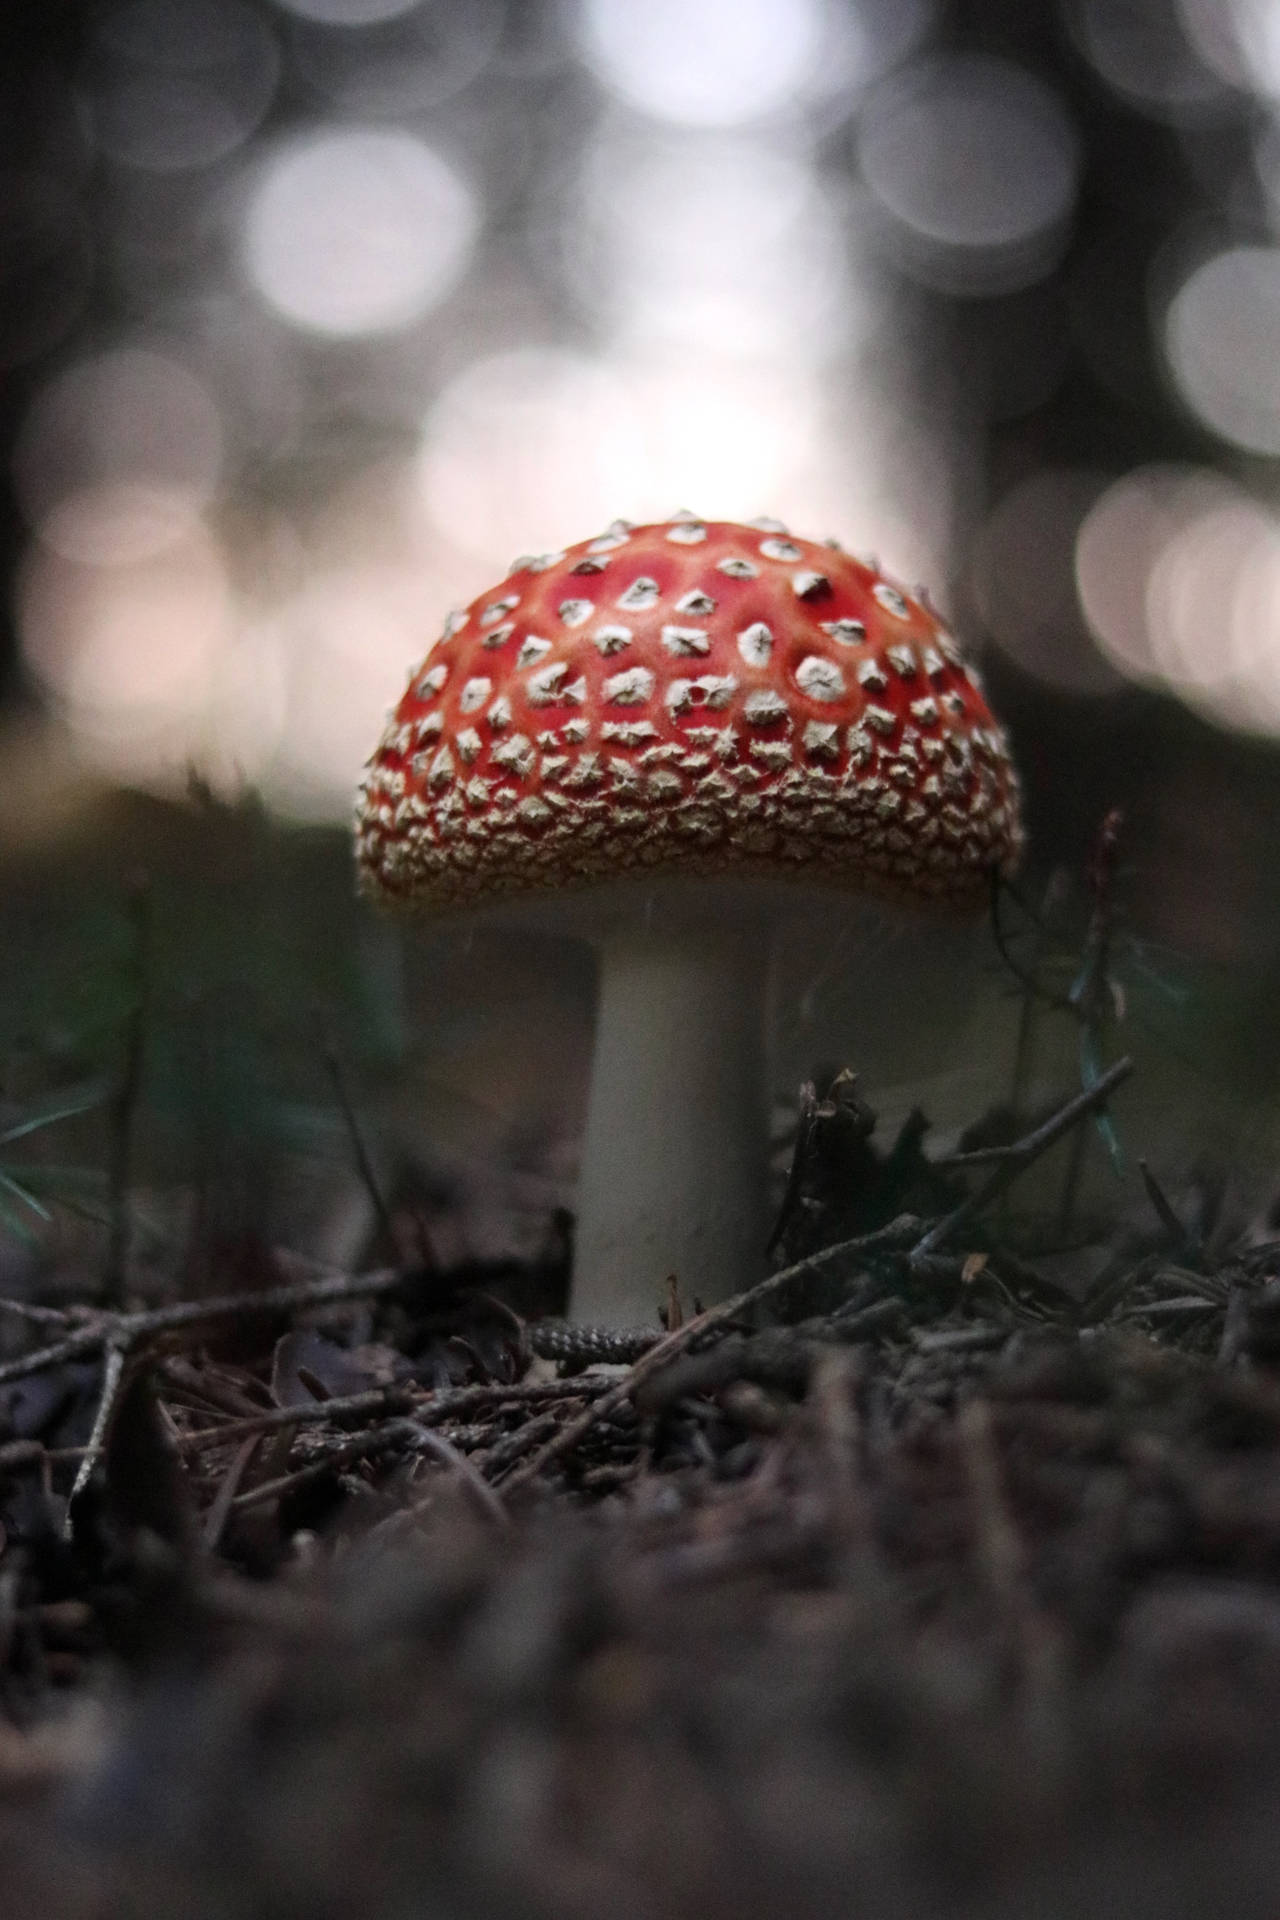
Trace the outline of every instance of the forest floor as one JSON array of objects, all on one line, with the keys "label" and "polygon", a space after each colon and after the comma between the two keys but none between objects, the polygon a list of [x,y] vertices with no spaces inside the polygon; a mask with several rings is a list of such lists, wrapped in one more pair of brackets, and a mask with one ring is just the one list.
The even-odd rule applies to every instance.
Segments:
[{"label": "forest floor", "polygon": [[1274,1920],[1280,1906],[1280,1244],[1146,1183],[1151,1213],[1073,1267],[1073,1248],[1012,1237],[1000,1211],[1021,1173],[1054,1143],[1096,1124],[1125,1062],[1017,1139],[988,1137],[931,1166],[915,1125],[881,1153],[851,1080],[805,1101],[769,1279],[705,1313],[672,1291],[663,1328],[606,1336],[527,1311],[564,1273],[441,1272],[424,1263],[326,1274],[272,1247],[242,1248],[226,1293],[156,1304],[12,1305],[0,1375],[0,1883],[6,1914],[242,1916],[689,1916],[1188,1916]]}]

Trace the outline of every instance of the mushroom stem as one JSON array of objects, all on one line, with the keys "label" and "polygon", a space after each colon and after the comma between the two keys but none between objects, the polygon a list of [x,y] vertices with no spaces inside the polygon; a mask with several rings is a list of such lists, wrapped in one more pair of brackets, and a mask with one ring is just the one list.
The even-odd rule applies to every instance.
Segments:
[{"label": "mushroom stem", "polygon": [[653,1320],[669,1275],[676,1275],[684,1302],[710,1304],[743,1287],[763,1273],[768,1191],[768,1087],[765,1040],[771,945],[762,925],[741,925],[711,932],[634,929],[611,933],[601,942],[597,1029],[580,1180],[571,1309],[574,1319],[616,1326]]}]

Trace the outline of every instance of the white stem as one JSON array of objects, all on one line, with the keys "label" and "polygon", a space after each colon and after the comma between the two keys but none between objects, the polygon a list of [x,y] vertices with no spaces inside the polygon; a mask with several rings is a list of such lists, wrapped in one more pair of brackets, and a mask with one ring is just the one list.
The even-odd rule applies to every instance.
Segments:
[{"label": "white stem", "polygon": [[580,1180],[571,1312],[576,1320],[616,1326],[654,1322],[670,1274],[676,1274],[685,1308],[722,1299],[763,1275],[768,1196],[768,1090],[765,1043],[770,943],[760,924],[720,932],[631,931],[612,934],[602,943],[596,1039]]}]

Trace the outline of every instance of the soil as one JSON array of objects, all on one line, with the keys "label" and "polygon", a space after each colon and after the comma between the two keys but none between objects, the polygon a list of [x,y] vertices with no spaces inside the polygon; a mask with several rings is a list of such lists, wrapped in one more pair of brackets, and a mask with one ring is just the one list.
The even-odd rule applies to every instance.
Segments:
[{"label": "soil", "polygon": [[1150,1190],[1150,1217],[1089,1242],[1015,1239],[992,1206],[1049,1141],[1095,1122],[1108,1090],[1095,1088],[1024,1134],[930,1166],[915,1122],[881,1154],[851,1082],[806,1101],[769,1281],[702,1315],[672,1292],[667,1329],[606,1336],[522,1310],[563,1283],[563,1247],[540,1270],[439,1272],[415,1265],[318,1276],[275,1248],[239,1249],[236,1287],[193,1303],[21,1311],[1,1375],[0,1882],[11,1914],[241,1916],[764,1916],[1222,1916],[1275,1920],[1280,1895],[1280,1243],[1216,1218],[1213,1201]]}]

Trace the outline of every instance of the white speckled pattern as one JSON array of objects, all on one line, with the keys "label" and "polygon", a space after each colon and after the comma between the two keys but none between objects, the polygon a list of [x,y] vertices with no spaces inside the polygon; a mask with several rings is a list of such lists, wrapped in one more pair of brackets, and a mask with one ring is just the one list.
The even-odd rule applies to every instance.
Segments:
[{"label": "white speckled pattern", "polygon": [[834,545],[799,540],[776,522],[707,523],[687,513],[648,527],[618,523],[579,547],[518,562],[507,582],[450,618],[413,677],[367,767],[357,806],[357,854],[363,886],[388,899],[439,905],[656,869],[794,874],[876,892],[980,900],[992,868],[1010,869],[1021,846],[1017,782],[1005,739],[951,634],[931,607]]}]

